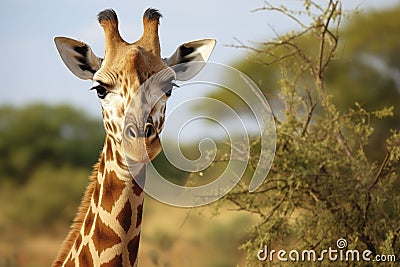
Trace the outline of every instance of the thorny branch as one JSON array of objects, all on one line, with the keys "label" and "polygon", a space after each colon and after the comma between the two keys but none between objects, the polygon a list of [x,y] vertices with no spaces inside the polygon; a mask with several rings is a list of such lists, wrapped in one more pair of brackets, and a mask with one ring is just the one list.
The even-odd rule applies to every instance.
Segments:
[{"label": "thorny branch", "polygon": [[279,12],[283,14],[291,19],[303,28],[308,28],[306,24],[302,23],[298,18],[293,15],[291,11],[287,10],[286,8],[282,6],[280,7],[276,7],[270,4],[269,2],[265,1],[264,2],[266,6],[252,10],[255,12],[263,10],[271,11],[275,11]]},{"label": "thorny branch", "polygon": [[[330,139],[327,143],[336,150],[334,156],[350,158],[349,165],[344,165],[336,171],[336,158],[316,162],[321,168],[315,172],[315,180],[307,180],[312,172],[307,169],[312,165],[302,158],[292,157],[290,153],[281,154],[289,158],[272,166],[270,174],[288,175],[287,181],[277,178],[275,183],[266,181],[261,189],[254,193],[253,199],[261,200],[263,194],[269,194],[273,199],[267,198],[263,205],[256,205],[254,201],[246,198],[247,190],[241,189],[231,193],[227,199],[236,205],[238,210],[246,210],[261,216],[261,220],[257,227],[269,227],[267,221],[274,222],[282,215],[287,216],[282,210],[293,210],[297,208],[313,212],[316,208],[322,208],[335,219],[331,226],[335,228],[339,218],[343,232],[348,233],[349,239],[353,238],[376,254],[379,247],[376,236],[367,232],[373,223],[372,219],[375,214],[386,222],[393,221],[380,205],[376,204],[374,199],[381,178],[387,176],[394,152],[389,151],[380,165],[372,167],[366,158],[362,158],[357,150],[351,151],[344,134],[349,124],[343,124],[339,121],[350,119],[352,113],[344,114],[338,113],[326,93],[324,74],[335,55],[338,44],[342,10],[340,0],[328,0],[325,7],[310,0],[305,0],[318,14],[310,16],[314,22],[307,26],[297,15],[310,15],[309,9],[302,13],[289,10],[282,6],[276,8],[266,1],[264,7],[255,9],[254,12],[267,10],[281,13],[301,27],[299,32],[281,36],[274,31],[277,39],[267,42],[251,42],[247,44],[235,39],[237,43],[231,47],[248,49],[260,62],[266,65],[281,63],[282,91],[287,94],[282,102],[287,105],[287,109],[282,109],[290,115],[301,117],[292,128],[278,128],[281,139],[278,152],[292,152],[299,137],[305,140],[313,133],[312,124],[319,125],[315,115],[318,104],[322,107],[325,115],[324,119],[326,128],[319,132],[318,138],[310,139],[316,141]],[[391,228],[393,238],[389,240],[393,249],[397,249],[400,236],[400,227],[396,221]],[[299,179],[288,178],[294,169],[291,163],[299,170],[296,159],[303,164],[306,174]],[[308,38],[312,39],[314,51],[304,45],[304,41]],[[356,165],[360,159],[367,161],[360,165]],[[292,185],[298,186],[294,195]],[[375,169],[369,173],[364,169]],[[301,88],[303,83],[310,87]],[[270,236],[266,236],[266,240],[271,241]],[[339,183],[340,191],[335,190]],[[366,178],[361,176],[367,172]],[[294,139],[292,147],[290,141]],[[351,194],[353,189],[355,197]],[[318,241],[315,246],[322,242]]]},{"label": "thorny branch", "polygon": [[389,150],[386,154],[384,159],[378,170],[378,171],[375,176],[374,180],[371,184],[367,189],[368,192],[376,185],[383,172],[384,169],[387,165],[389,161],[390,156],[390,152]]},{"label": "thorny branch", "polygon": [[[314,23],[308,26],[303,23],[293,15],[293,12],[283,7],[275,7],[265,1],[266,6],[253,11],[267,10],[280,12],[301,26],[303,30],[296,34],[291,35],[288,37],[278,37],[278,41],[273,41],[262,43],[266,48],[263,53],[274,56],[272,50],[278,47],[284,47],[289,53],[269,61],[261,60],[268,65],[278,62],[282,62],[290,57],[297,56],[306,64],[308,70],[314,78],[316,87],[323,106],[330,116],[334,116],[330,110],[326,95],[324,81],[324,74],[328,65],[334,56],[338,43],[338,32],[341,21],[340,17],[341,9],[341,4],[339,0],[330,0],[325,10],[319,5],[311,1],[308,3],[322,13],[314,18]],[[295,41],[307,33],[311,33],[319,42],[319,49],[315,63],[307,54]],[[337,139],[347,157],[352,157],[352,154],[342,133],[339,131],[337,135]],[[313,103],[308,111],[308,115],[304,124],[303,135],[306,133],[307,128],[311,121],[313,112],[316,107]],[[246,48],[250,48],[241,43],[239,47]],[[333,26],[333,32],[331,29]]]}]

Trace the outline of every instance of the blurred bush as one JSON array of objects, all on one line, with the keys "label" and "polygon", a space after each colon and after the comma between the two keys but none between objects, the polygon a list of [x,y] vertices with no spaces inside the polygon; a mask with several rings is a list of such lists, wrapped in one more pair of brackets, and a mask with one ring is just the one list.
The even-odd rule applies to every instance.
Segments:
[{"label": "blurred bush", "polygon": [[44,164],[35,170],[30,180],[24,187],[14,188],[13,202],[8,199],[2,199],[1,208],[5,213],[7,219],[6,222],[9,226],[14,226],[18,225],[23,231],[32,232],[57,230],[59,225],[64,226],[71,223],[71,220],[76,212],[85,187],[88,182],[89,170],[80,167],[62,166],[58,168],[48,164]]},{"label": "blurred bush", "polygon": [[0,108],[0,153],[1,157],[0,166],[0,210],[4,215],[0,220],[0,225],[11,227],[18,226],[23,229],[35,230],[46,229],[54,223],[60,221],[69,223],[76,211],[76,207],[83,193],[84,187],[88,181],[91,165],[95,163],[102,145],[104,134],[100,120],[90,118],[82,112],[67,106],[49,106],[37,104],[21,108],[17,108],[8,106]]},{"label": "blurred bush", "polygon": [[[53,247],[45,247],[43,251],[44,256],[28,250],[26,245],[32,249],[36,248],[28,243],[41,236],[50,236],[58,246],[60,236],[64,237],[76,212],[84,191],[92,165],[96,162],[104,140],[104,132],[101,120],[90,118],[85,113],[68,106],[51,106],[40,104],[35,104],[20,108],[8,106],[0,107],[0,234],[1,238],[0,247],[0,266],[27,266],[27,262],[32,266],[43,266],[40,262],[51,260],[56,256],[52,254]],[[35,260],[31,261],[29,256],[34,256]]]},{"label": "blurred bush", "polygon": [[96,162],[104,140],[104,131],[100,120],[90,118],[82,112],[67,106],[49,106],[39,104],[28,106],[20,109],[13,107],[0,107],[0,153],[1,157],[0,166],[0,183],[24,184],[28,182],[37,168],[44,163],[59,167],[65,164],[78,167],[89,168]]}]

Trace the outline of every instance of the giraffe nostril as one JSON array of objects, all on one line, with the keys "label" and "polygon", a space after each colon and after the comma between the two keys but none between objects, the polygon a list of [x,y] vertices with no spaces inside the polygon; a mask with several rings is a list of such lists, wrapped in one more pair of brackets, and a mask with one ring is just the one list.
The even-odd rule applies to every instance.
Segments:
[{"label": "giraffe nostril", "polygon": [[154,126],[150,123],[146,123],[145,128],[145,137],[148,138],[152,136],[155,132]]},{"label": "giraffe nostril", "polygon": [[134,130],[132,126],[128,126],[125,131],[126,135],[132,138],[136,138],[136,136],[137,136],[135,131]]}]

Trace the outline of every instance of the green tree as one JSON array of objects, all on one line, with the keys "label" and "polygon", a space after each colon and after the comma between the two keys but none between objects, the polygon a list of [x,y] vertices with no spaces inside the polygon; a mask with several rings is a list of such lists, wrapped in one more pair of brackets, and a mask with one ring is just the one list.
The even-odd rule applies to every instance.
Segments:
[{"label": "green tree", "polygon": [[51,106],[40,104],[35,104],[21,108],[6,106],[0,108],[0,153],[1,157],[0,166],[0,212],[4,215],[0,220],[0,230],[7,231],[16,225],[24,229],[39,230],[56,224],[58,219],[66,222],[71,219],[80,200],[92,166],[98,157],[104,138],[104,132],[100,120],[90,118],[82,112],[67,106]]},{"label": "green tree", "polygon": [[[400,25],[398,18],[400,14],[400,6],[394,8],[364,13],[358,12],[347,16],[344,25],[337,29],[341,33],[336,42],[331,61],[324,71],[324,81],[327,95],[332,95],[332,102],[340,112],[347,112],[357,102],[364,108],[368,110],[376,110],[385,107],[397,107],[400,102],[400,65],[400,54],[398,50],[400,39],[398,32]],[[248,49],[249,55],[235,63],[235,67],[243,72],[255,81],[268,99],[273,109],[280,109],[282,105],[279,96],[282,86],[281,79],[283,74],[278,63],[284,61],[288,66],[295,65],[297,70],[302,66],[304,59],[311,60],[316,64],[318,59],[314,55],[319,49],[320,43],[314,38],[313,33],[297,16],[310,16],[314,6],[307,4],[309,8],[302,11],[295,11],[289,19],[294,20],[303,31],[293,32],[285,36],[278,37],[275,41],[273,50],[268,48],[273,42],[269,41],[249,45],[239,41],[232,47]],[[382,160],[385,154],[385,139],[389,137],[390,129],[394,128],[399,129],[400,121],[400,112],[396,109],[393,116],[380,120],[372,119],[371,126],[375,130],[366,149],[367,153],[371,160]],[[314,83],[313,78],[306,75],[297,74],[292,72],[291,68],[286,68],[285,75],[296,75],[296,87],[310,87]],[[232,106],[238,106],[238,101],[232,96],[222,91],[218,91],[211,96],[225,101]],[[288,15],[290,11],[285,7],[278,9],[267,5],[259,11],[269,9]],[[301,49],[302,57],[294,50],[292,44]],[[315,111],[320,112],[318,104]],[[314,21],[318,25],[321,21]],[[278,43],[283,41],[287,43]]]},{"label": "green tree", "polygon": [[[272,6],[267,2],[259,11],[277,11],[300,25],[301,31],[287,34],[254,47],[242,44],[238,46],[252,50],[251,58],[258,63],[263,62],[267,71],[259,65],[254,75],[272,75],[270,79],[276,80],[279,90],[268,91],[279,104],[273,107],[276,119],[277,139],[275,160],[267,179],[255,193],[249,195],[245,182],[241,183],[225,198],[240,210],[258,214],[260,219],[250,230],[251,237],[241,246],[248,252],[248,266],[261,266],[255,254],[266,245],[271,249],[300,250],[314,249],[318,252],[330,247],[335,248],[338,238],[345,238],[348,243],[347,249],[370,250],[373,254],[393,254],[400,258],[400,213],[400,181],[398,173],[400,165],[400,134],[398,130],[389,130],[390,124],[386,125],[387,138],[379,138],[385,146],[383,155],[378,161],[367,151],[374,129],[372,122],[393,116],[393,102],[378,102],[371,91],[367,110],[365,101],[360,102],[357,94],[346,104],[340,104],[339,96],[331,97],[333,90],[351,91],[348,87],[342,88],[342,84],[354,82],[357,76],[350,76],[352,71],[374,76],[388,85],[390,77],[382,76],[379,69],[357,56],[357,64],[340,65],[338,56],[343,55],[346,62],[346,45],[339,47],[340,25],[343,15],[340,0],[331,0],[322,5],[306,0],[302,11],[292,11],[283,6]],[[252,72],[254,64],[250,61],[244,65],[251,68],[245,72],[257,81]],[[343,76],[341,83],[329,73],[332,69]],[[299,16],[308,16],[312,22],[306,25],[300,21]],[[366,266],[367,262],[350,262],[352,266]],[[279,261],[262,263],[263,266],[276,264],[281,265]],[[374,51],[380,55],[388,54],[380,48]],[[250,159],[254,168],[257,163],[257,157]],[[308,262],[307,264],[320,266],[322,262]],[[350,264],[347,262],[334,262],[338,266]],[[360,78],[360,89],[367,82]],[[391,98],[398,97],[392,89]],[[379,86],[379,81],[367,87]],[[388,61],[390,68],[396,66]],[[223,98],[223,94],[214,96]],[[331,264],[327,259],[324,263]]]},{"label": "green tree", "polygon": [[397,48],[400,46],[400,39],[398,32],[400,25],[398,18],[400,14],[400,6],[394,8],[357,15],[350,18],[341,32],[340,46],[338,50],[338,60],[333,60],[326,74],[326,83],[329,89],[329,93],[333,95],[333,100],[337,107],[342,111],[348,110],[356,101],[368,110],[374,110],[392,106],[396,108],[393,116],[382,120],[374,120],[371,124],[375,131],[371,138],[367,151],[368,155],[375,160],[382,159],[385,147],[384,140],[389,137],[391,128],[400,129],[400,113],[398,109],[400,101],[400,54]]},{"label": "green tree", "polygon": [[100,120],[90,119],[80,111],[71,108],[67,106],[48,106],[38,104],[19,109],[12,107],[0,107],[0,152],[1,156],[0,167],[0,182],[7,180],[8,182],[17,183],[26,183],[30,179],[36,168],[45,163],[55,166],[61,166],[67,164],[74,166],[90,168],[95,162],[99,154],[104,138],[104,132]]}]

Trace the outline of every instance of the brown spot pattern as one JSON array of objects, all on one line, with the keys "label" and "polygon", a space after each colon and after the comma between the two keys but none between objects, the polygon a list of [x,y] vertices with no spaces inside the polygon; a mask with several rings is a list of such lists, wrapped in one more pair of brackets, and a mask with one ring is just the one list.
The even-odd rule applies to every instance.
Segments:
[{"label": "brown spot pattern", "polygon": [[96,207],[98,207],[100,194],[100,189],[101,187],[99,183],[97,182],[96,182],[93,194],[93,200]]},{"label": "brown spot pattern", "polygon": [[138,196],[141,194],[143,190],[142,189],[138,184],[134,181],[132,188],[134,192],[135,195]]},{"label": "brown spot pattern", "polygon": [[119,117],[123,117],[124,115],[125,110],[124,106],[121,106],[118,110],[118,115]]},{"label": "brown spot pattern", "polygon": [[103,183],[103,190],[101,206],[108,212],[110,213],[114,204],[120,197],[124,188],[125,188],[125,183],[118,178],[115,171],[109,171],[107,173]]},{"label": "brown spot pattern", "polygon": [[137,228],[141,225],[142,217],[143,208],[143,204],[140,204],[137,208],[137,215],[136,228]]},{"label": "brown spot pattern", "polygon": [[117,151],[116,154],[116,159],[117,165],[121,168],[125,170],[129,169],[128,168],[126,165],[126,162],[123,156]]},{"label": "brown spot pattern", "polygon": [[133,181],[133,185],[132,189],[133,189],[135,195],[138,196],[142,193],[144,185],[145,177],[145,167],[143,167]]},{"label": "brown spot pattern", "polygon": [[94,221],[95,215],[92,211],[91,207],[88,212],[88,214],[85,220],[84,225],[84,233],[85,235],[89,235],[91,229]]},{"label": "brown spot pattern", "polygon": [[71,254],[70,254],[67,261],[66,260],[65,267],[75,267],[75,264],[73,260],[72,261],[72,257]]},{"label": "brown spot pattern", "polygon": [[118,267],[122,266],[122,256],[121,254],[117,256],[110,261],[101,265],[100,267]]},{"label": "brown spot pattern", "polygon": [[111,140],[110,138],[107,138],[106,142],[105,146],[106,144],[106,161],[112,161],[114,160],[114,156],[112,147]]},{"label": "brown spot pattern", "polygon": [[132,211],[130,201],[128,200],[125,204],[120,213],[118,214],[117,219],[122,227],[125,231],[127,233],[130,228],[131,224],[132,216]]},{"label": "brown spot pattern", "polygon": [[76,241],[75,242],[75,249],[77,252],[81,244],[82,240],[82,235],[81,237],[80,233]]},{"label": "brown spot pattern", "polygon": [[94,266],[91,253],[90,254],[90,250],[88,246],[89,245],[87,245],[83,247],[79,256],[79,266],[83,266],[88,267]]},{"label": "brown spot pattern", "polygon": [[102,108],[102,114],[104,119],[109,119],[109,116],[107,112]]},{"label": "brown spot pattern", "polygon": [[95,247],[99,254],[101,253],[108,248],[110,248],[116,244],[120,243],[122,241],[121,240],[117,234],[108,226],[101,221],[100,217],[97,217],[96,223],[95,224],[95,228],[92,239]]},{"label": "brown spot pattern", "polygon": [[137,258],[139,246],[140,235],[136,235],[128,244],[129,257],[130,263],[133,266]]},{"label": "brown spot pattern", "polygon": [[104,157],[102,156],[99,163],[98,171],[102,176],[104,173],[105,164]]},{"label": "brown spot pattern", "polygon": [[[113,121],[111,121],[113,132],[118,132],[119,130],[118,129],[118,125]],[[119,116],[118,111],[119,113],[119,109],[118,108],[117,115],[118,117],[122,117],[124,116]]]},{"label": "brown spot pattern", "polygon": [[111,132],[111,129],[110,124],[107,120],[106,122],[105,120],[104,125],[106,132]]}]

